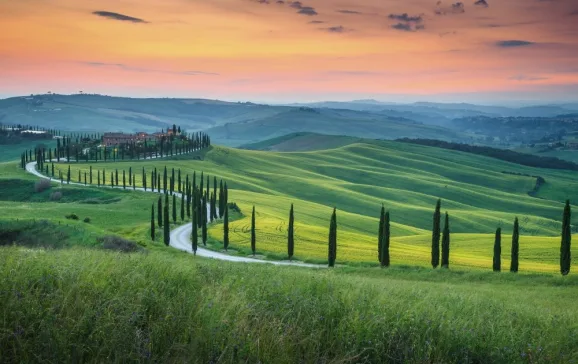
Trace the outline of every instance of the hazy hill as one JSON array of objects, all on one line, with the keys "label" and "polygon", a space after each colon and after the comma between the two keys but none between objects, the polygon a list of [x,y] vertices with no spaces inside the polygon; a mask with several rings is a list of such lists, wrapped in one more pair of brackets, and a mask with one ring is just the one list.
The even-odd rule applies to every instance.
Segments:
[{"label": "hazy hill", "polygon": [[260,141],[298,132],[308,132],[335,135],[345,135],[353,137],[391,139],[403,137],[421,137],[447,140],[461,138],[460,134],[445,128],[420,123],[409,119],[398,117],[390,117],[375,113],[348,110],[300,108],[295,108],[259,120],[226,124],[206,130],[216,143],[232,146],[236,146]]},{"label": "hazy hill", "polygon": [[0,100],[0,122],[8,124],[22,123],[66,130],[106,131],[110,130],[131,132],[138,131],[152,131],[167,127],[175,123],[190,131],[206,129],[229,122],[249,121],[273,115],[285,111],[288,107],[273,107],[248,103],[233,103],[220,101],[196,99],[176,99],[160,98],[145,99],[103,96],[99,95],[39,95],[32,97],[18,97]]}]

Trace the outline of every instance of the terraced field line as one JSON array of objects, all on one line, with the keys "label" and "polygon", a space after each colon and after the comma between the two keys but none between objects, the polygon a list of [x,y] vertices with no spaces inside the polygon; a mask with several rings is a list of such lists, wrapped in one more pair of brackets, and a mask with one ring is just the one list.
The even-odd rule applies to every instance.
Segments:
[{"label": "terraced field line", "polygon": [[[234,256],[206,249],[199,246],[197,250],[197,255],[202,257],[232,262],[255,263],[266,263],[276,265],[283,265],[304,267],[311,268],[325,268],[325,265],[317,264],[311,264],[299,262],[279,261],[266,260],[255,258]],[[192,254],[192,244],[190,238],[192,231],[192,223],[187,223],[172,230],[170,234],[170,245],[172,247]],[[61,180],[45,176],[36,169],[37,161],[26,163],[26,171],[40,178],[47,179],[54,181],[59,182]],[[74,182],[69,182],[70,185],[97,187],[93,185],[86,185],[82,183]],[[144,188],[138,187],[133,189],[143,192],[147,192],[156,193],[149,190],[145,191]],[[121,186],[99,186],[102,188],[113,188],[124,189]],[[174,194],[180,198],[182,194],[175,192]],[[207,211],[209,214],[209,207],[207,204]],[[132,187],[125,190],[133,190]]]}]

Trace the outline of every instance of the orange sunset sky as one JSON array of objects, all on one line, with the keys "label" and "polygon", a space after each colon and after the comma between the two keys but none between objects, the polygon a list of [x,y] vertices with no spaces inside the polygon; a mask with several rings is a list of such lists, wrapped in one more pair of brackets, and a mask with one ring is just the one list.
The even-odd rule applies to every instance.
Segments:
[{"label": "orange sunset sky", "polygon": [[386,0],[305,0],[301,1],[249,0],[0,0],[0,97],[46,92],[73,93],[80,91],[112,95],[143,96],[196,97],[277,102],[373,98],[386,101],[467,101],[494,102],[510,100],[570,101],[578,99],[578,0],[483,0],[460,2],[421,0],[400,1]]}]

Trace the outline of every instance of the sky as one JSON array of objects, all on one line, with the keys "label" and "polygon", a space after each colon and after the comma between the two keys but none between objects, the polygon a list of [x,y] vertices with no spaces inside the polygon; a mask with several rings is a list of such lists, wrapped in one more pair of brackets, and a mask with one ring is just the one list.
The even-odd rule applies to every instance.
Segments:
[{"label": "sky", "polygon": [[460,2],[429,0],[305,0],[301,1],[247,0],[0,0],[0,97],[50,92],[63,93],[79,92],[138,97],[195,97],[215,99],[261,101],[274,103],[331,100],[374,99],[394,102],[437,101],[493,103],[522,102],[562,102],[578,100],[578,0],[479,0]]}]

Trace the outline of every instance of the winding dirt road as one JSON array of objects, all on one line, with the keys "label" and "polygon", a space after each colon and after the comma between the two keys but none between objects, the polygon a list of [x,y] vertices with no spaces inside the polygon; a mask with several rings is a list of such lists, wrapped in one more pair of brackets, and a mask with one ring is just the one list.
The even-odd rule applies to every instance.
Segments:
[{"label": "winding dirt road", "polygon": [[[247,257],[234,256],[206,249],[199,246],[197,250],[197,255],[202,257],[232,262],[253,263],[263,263],[267,264],[295,266],[314,268],[325,268],[325,265],[315,264],[311,264],[293,261],[280,261],[264,260],[255,258]],[[192,244],[190,239],[192,231],[192,224],[188,223],[180,226],[172,230],[170,234],[170,245],[172,247],[192,254]],[[40,178],[47,179],[60,183],[60,180],[46,176],[39,172],[36,168],[37,162],[33,161],[26,164],[26,171]],[[93,185],[86,185],[82,183],[74,182],[69,182],[70,185],[98,187]],[[149,190],[145,191],[144,188],[138,187],[134,189],[142,192],[157,193]],[[123,189],[123,187],[103,186],[99,186],[102,188],[118,188]],[[181,193],[173,193],[180,198]],[[127,187],[126,190],[133,190],[133,187]]]}]

